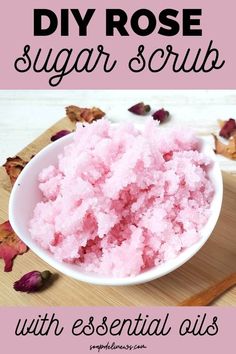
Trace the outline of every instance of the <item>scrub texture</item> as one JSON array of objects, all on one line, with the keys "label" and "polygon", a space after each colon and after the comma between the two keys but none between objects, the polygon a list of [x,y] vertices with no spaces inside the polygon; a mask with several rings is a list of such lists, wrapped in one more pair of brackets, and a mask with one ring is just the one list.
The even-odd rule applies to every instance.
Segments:
[{"label": "scrub texture", "polygon": [[48,166],[39,175],[39,188],[42,193],[42,201],[36,205],[29,225],[31,236],[44,248],[49,250],[58,260],[77,264],[87,272],[94,272],[104,276],[121,277],[132,276],[176,257],[181,251],[197,242],[200,237],[200,231],[206,223],[210,215],[210,207],[214,192],[213,186],[208,176],[208,170],[212,162],[207,156],[201,153],[201,141],[191,133],[187,131],[161,129],[155,121],[149,119],[144,128],[139,130],[129,123],[114,126],[105,119],[83,126],[79,123],[73,137],[73,142],[65,147],[55,166]]}]

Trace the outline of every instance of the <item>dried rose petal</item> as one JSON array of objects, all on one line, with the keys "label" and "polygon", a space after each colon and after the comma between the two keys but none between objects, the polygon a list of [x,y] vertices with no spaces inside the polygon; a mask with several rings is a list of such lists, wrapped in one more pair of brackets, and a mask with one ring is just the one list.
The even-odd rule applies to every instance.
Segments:
[{"label": "dried rose petal", "polygon": [[164,109],[164,108],[161,109],[155,112],[152,116],[154,120],[158,120],[161,123],[165,121],[169,116],[169,112],[165,110]]},{"label": "dried rose petal", "polygon": [[170,151],[166,153],[163,155],[164,160],[167,161],[171,160],[173,156],[173,151]]},{"label": "dried rose petal", "polygon": [[13,263],[13,259],[18,255],[20,255],[26,252],[28,248],[27,247],[18,237],[13,230],[11,226],[9,221],[6,221],[6,222],[0,225],[0,258],[4,259],[5,265],[4,271],[9,273],[12,269]]},{"label": "dried rose petal", "polygon": [[230,159],[235,160],[236,160],[236,135],[230,137],[229,142],[227,145],[223,143],[213,134],[213,135],[215,142],[215,153],[222,155]]},{"label": "dried rose petal", "polygon": [[227,139],[229,138],[236,129],[236,123],[235,119],[230,118],[228,121],[226,121],[220,131],[219,135]]},{"label": "dried rose petal", "polygon": [[12,184],[13,186],[17,178],[21,172],[28,162],[24,161],[23,159],[18,156],[16,156],[12,158],[11,157],[7,158],[7,160],[5,164],[2,166],[4,166],[6,171],[10,178]]},{"label": "dried rose petal", "polygon": [[78,122],[76,121],[82,122],[86,122],[91,123],[95,120],[101,119],[105,114],[103,111],[98,108],[94,107],[90,109],[88,108],[83,108],[76,106],[73,105],[66,107],[66,113],[69,119],[73,122]]},{"label": "dried rose petal", "polygon": [[72,132],[68,130],[62,130],[60,131],[59,131],[55,134],[52,136],[51,137],[51,141],[53,142],[61,138],[66,135],[70,134]]},{"label": "dried rose petal", "polygon": [[149,106],[151,105],[146,105],[142,102],[141,102],[139,103],[138,103],[128,109],[128,111],[137,115],[145,115],[149,112],[150,112],[151,107]]},{"label": "dried rose petal", "polygon": [[51,272],[47,270],[42,272],[36,271],[32,271],[28,273],[23,276],[17,281],[15,282],[13,286],[16,291],[26,292],[28,293],[35,292],[42,288],[47,281],[51,276]]}]

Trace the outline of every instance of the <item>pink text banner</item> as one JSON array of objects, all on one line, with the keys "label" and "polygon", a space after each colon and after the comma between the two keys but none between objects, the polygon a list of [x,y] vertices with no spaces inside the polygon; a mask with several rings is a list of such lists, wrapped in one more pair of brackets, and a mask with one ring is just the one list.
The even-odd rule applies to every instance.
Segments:
[{"label": "pink text banner", "polygon": [[5,320],[0,322],[0,336],[1,346],[8,353],[32,353],[37,354],[53,352],[59,354],[72,352],[77,353],[119,353],[130,352],[147,354],[180,352],[184,354],[207,353],[221,354],[227,350],[227,354],[235,353],[235,328],[236,308],[206,308],[202,307],[188,308],[181,307],[177,308],[157,308],[111,308],[107,307],[101,308],[85,307],[81,308],[0,308],[0,318]]},{"label": "pink text banner", "polygon": [[236,89],[234,73],[236,60],[236,52],[234,45],[236,3],[234,0],[219,1],[207,0],[183,0],[179,1],[161,0],[149,0],[144,2],[140,0],[100,1],[91,0],[85,1],[74,0],[66,1],[31,0],[17,1],[10,0],[2,3],[0,17],[1,45],[0,72],[0,89],[126,89],[204,89]]}]

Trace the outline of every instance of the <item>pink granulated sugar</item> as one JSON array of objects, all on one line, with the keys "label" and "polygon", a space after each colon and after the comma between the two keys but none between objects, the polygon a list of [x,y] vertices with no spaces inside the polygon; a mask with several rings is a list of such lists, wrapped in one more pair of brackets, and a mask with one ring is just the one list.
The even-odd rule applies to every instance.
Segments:
[{"label": "pink granulated sugar", "polygon": [[39,188],[42,193],[42,201],[36,205],[30,225],[31,236],[44,248],[50,250],[58,260],[77,264],[88,272],[94,272],[107,276],[119,277],[132,276],[175,257],[183,250],[199,240],[201,228],[206,224],[210,214],[210,206],[214,192],[212,184],[208,177],[207,170],[211,161],[202,153],[199,139],[184,131],[165,132],[153,121],[149,121],[141,132],[131,124],[124,124],[115,127],[105,120],[100,120],[84,127],[78,124],[73,143],[69,144],[58,158],[58,164],[44,169],[39,176]]}]

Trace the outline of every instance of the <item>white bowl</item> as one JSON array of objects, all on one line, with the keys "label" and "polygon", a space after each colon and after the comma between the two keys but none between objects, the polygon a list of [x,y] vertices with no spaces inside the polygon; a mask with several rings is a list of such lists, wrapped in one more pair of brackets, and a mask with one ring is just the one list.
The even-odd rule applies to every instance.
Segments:
[{"label": "white bowl", "polygon": [[88,273],[83,270],[77,265],[57,261],[52,254],[41,247],[31,238],[28,227],[35,206],[42,198],[41,194],[38,188],[38,176],[41,170],[51,164],[56,164],[58,154],[62,152],[64,147],[73,140],[73,134],[70,134],[52,143],[39,152],[26,166],[15,183],[10,196],[9,207],[9,219],[12,226],[16,233],[28,247],[47,263],[59,271],[78,280],[90,283],[104,285],[130,285],[147,282],[165,275],[179,267],[196,254],[208,239],[214,229],[220,213],[223,195],[223,185],[221,172],[213,151],[211,146],[202,139],[202,151],[214,161],[213,165],[209,170],[209,176],[215,188],[215,192],[211,206],[211,215],[207,223],[201,231],[201,238],[197,243],[183,251],[174,259],[152,268],[133,277],[115,278],[102,276],[92,273]]}]

